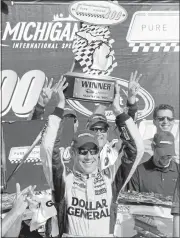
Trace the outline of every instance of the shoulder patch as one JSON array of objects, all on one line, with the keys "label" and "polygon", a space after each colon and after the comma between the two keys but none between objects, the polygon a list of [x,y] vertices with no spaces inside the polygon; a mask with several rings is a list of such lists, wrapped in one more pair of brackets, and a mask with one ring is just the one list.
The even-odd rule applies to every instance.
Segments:
[{"label": "shoulder patch", "polygon": [[103,170],[103,174],[109,178],[110,178],[110,170],[111,169],[107,168]]},{"label": "shoulder patch", "polygon": [[65,167],[66,172],[65,170],[66,174],[66,176],[70,174],[71,173],[73,172],[66,166]]},{"label": "shoulder patch", "polygon": [[106,167],[109,163],[109,159],[107,155],[104,160],[104,164]]}]

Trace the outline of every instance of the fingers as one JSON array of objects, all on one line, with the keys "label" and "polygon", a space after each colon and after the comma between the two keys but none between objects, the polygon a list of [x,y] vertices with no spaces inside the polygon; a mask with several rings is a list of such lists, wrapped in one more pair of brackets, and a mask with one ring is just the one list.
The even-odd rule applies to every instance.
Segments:
[{"label": "fingers", "polygon": [[28,197],[26,199],[30,206],[37,206],[38,202]]},{"label": "fingers", "polygon": [[61,76],[60,80],[57,82],[56,91],[61,87],[62,87],[62,86],[64,83],[66,79],[65,80],[65,76],[64,78]]},{"label": "fingers", "polygon": [[16,199],[21,193],[20,188],[20,184],[18,183],[16,183]]},{"label": "fingers", "polygon": [[133,76],[133,81],[136,81],[136,79],[138,71],[136,70]]},{"label": "fingers", "polygon": [[130,77],[130,81],[133,81],[133,72],[132,72]]},{"label": "fingers", "polygon": [[62,90],[65,90],[68,86],[68,82],[67,82],[63,85]]},{"label": "fingers", "polygon": [[35,185],[33,187],[32,185],[32,190],[34,193],[34,189],[35,190],[37,186]]},{"label": "fingers", "polygon": [[130,77],[130,81],[134,81],[138,83],[140,79],[142,76],[142,74],[141,74],[137,77],[138,72],[137,69],[134,73],[132,72]]},{"label": "fingers", "polygon": [[60,80],[59,87],[61,87],[62,88],[66,81],[66,78],[64,77]]},{"label": "fingers", "polygon": [[116,81],[115,86],[115,94],[120,94],[120,83],[119,85],[118,81]]},{"label": "fingers", "polygon": [[57,84],[56,82],[52,88],[52,91],[56,91],[58,86],[58,82]]},{"label": "fingers", "polygon": [[33,186],[31,185],[21,191],[21,194],[24,195],[28,195],[32,196],[33,195],[34,197],[34,193],[33,193],[36,187],[36,185]]},{"label": "fingers", "polygon": [[138,83],[140,79],[142,76],[142,74],[141,74],[134,80]]},{"label": "fingers", "polygon": [[46,76],[44,85],[45,89],[48,85],[48,78]]},{"label": "fingers", "polygon": [[50,89],[52,87],[53,81],[55,79],[51,78],[48,86]]},{"label": "fingers", "polygon": [[43,87],[42,94],[44,98],[48,97],[47,92],[47,87],[46,89],[44,88]]},{"label": "fingers", "polygon": [[60,80],[57,87],[56,91],[60,89],[63,91],[66,87],[67,89],[68,83],[66,83],[66,78],[65,77],[61,79]]},{"label": "fingers", "polygon": [[34,195],[34,191],[36,187],[36,185],[35,185],[30,188],[29,189],[29,193],[30,197],[33,197]]},{"label": "fingers", "polygon": [[29,194],[29,190],[30,190],[32,186],[28,186],[28,187],[22,190],[21,194],[24,196],[28,195]]}]

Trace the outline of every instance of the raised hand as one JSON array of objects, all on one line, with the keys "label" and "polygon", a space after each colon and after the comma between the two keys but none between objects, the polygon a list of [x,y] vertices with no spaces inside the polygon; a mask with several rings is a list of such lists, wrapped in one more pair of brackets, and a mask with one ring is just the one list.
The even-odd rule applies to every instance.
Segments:
[{"label": "raised hand", "polygon": [[65,96],[63,91],[67,88],[68,84],[66,81],[65,77],[63,78],[61,78],[57,86],[56,85],[55,94],[56,92],[57,107],[64,109],[65,105]]},{"label": "raised hand", "polygon": [[57,86],[57,82],[52,88],[53,80],[55,79],[51,78],[49,82],[47,76],[46,78],[45,84],[42,90],[38,100],[38,104],[39,104],[43,107],[45,107],[47,105],[51,98],[54,91]]},{"label": "raised hand", "polygon": [[33,192],[32,190],[29,197],[27,197],[27,199],[28,205],[30,210],[33,212],[37,211],[36,210],[39,206],[39,201],[37,201],[36,197]]},{"label": "raised hand", "polygon": [[13,209],[17,214],[22,215],[25,211],[28,205],[27,198],[28,192],[29,194],[29,189],[31,189],[31,186],[30,186],[27,188],[21,191],[20,188],[20,184],[18,183],[16,183],[16,195],[15,200],[12,207],[12,211]]},{"label": "raised hand", "polygon": [[115,93],[113,102],[112,107],[113,105],[113,109],[115,116],[116,116],[122,113],[123,111],[123,109],[120,104],[120,84],[118,83],[118,79],[115,84]]},{"label": "raised hand", "polygon": [[130,104],[134,104],[136,101],[136,95],[138,94],[140,87],[139,81],[142,76],[142,75],[141,73],[138,77],[137,74],[138,76],[138,71],[133,72],[135,73],[132,72],[130,78],[128,86],[128,101]]}]

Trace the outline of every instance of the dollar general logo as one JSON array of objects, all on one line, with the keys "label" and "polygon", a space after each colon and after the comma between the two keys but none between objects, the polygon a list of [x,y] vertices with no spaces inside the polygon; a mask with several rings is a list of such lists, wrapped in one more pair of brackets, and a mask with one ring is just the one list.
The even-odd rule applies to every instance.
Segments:
[{"label": "dollar general logo", "polygon": [[79,28],[78,24],[78,20],[69,15],[68,17],[64,17],[63,14],[56,14],[53,18],[52,22],[35,22],[30,21],[28,22],[22,21],[24,22],[19,22],[14,25],[13,22],[6,22],[4,27],[2,41],[2,46],[12,46],[12,48],[33,49],[47,49],[68,48],[72,47],[74,37]]}]

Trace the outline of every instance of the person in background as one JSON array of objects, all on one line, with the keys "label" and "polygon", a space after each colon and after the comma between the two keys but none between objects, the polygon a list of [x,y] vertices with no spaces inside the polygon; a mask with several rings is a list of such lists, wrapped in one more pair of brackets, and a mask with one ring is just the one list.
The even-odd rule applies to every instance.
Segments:
[{"label": "person in background", "polygon": [[154,125],[155,125],[157,129],[157,133],[161,132],[162,131],[166,131],[170,132],[171,131],[174,124],[174,118],[175,114],[174,109],[171,105],[165,104],[161,104],[155,108],[153,114],[153,119]]},{"label": "person in background", "polygon": [[173,237],[180,237],[179,228],[180,230],[179,224],[180,208],[179,208],[180,206],[179,201],[180,203],[179,199],[180,193],[179,189],[180,185],[180,175],[179,175],[177,180],[175,189],[173,197],[173,204],[172,206],[171,213],[173,216]]},{"label": "person in background", "polygon": [[[82,131],[78,131],[74,136],[71,146],[71,153],[72,158],[75,162],[72,170],[67,169],[64,164],[59,152],[59,142],[63,139],[61,135],[63,125],[66,121],[62,120],[65,106],[65,99],[63,91],[68,85],[62,79],[57,90],[59,98],[57,106],[53,114],[49,116],[48,124],[42,137],[41,152],[41,159],[49,186],[52,188],[58,213],[59,227],[59,232],[60,238],[63,232],[65,236],[94,236],[108,235],[113,233],[113,227],[109,228],[111,224],[110,220],[111,204],[116,201],[119,192],[124,182],[121,176],[122,167],[116,164],[102,171],[98,169],[99,151],[99,144],[93,131],[86,129]],[[116,124],[119,130],[122,141],[128,141],[122,148],[119,154],[119,159],[121,159],[121,163],[126,163],[132,167],[137,159],[141,159],[143,152],[143,143],[137,127],[131,118],[124,112],[119,103],[120,93],[120,89],[118,84],[116,84],[116,91],[113,103],[113,109],[116,116]]]},{"label": "person in background", "polygon": [[[118,142],[114,143],[113,141],[111,142],[108,141],[109,132],[109,128],[110,126],[105,115],[105,111],[106,107],[105,105],[99,105],[99,106],[88,120],[86,127],[96,133],[100,149],[100,157],[99,166],[102,170],[114,164],[118,157],[119,156],[119,152],[122,146],[122,142],[120,138]],[[130,79],[128,85],[128,91],[127,106],[124,111],[135,120],[136,120],[137,109],[137,105],[136,98],[139,91],[140,86],[139,81],[142,76],[142,74],[141,73],[138,77],[138,73],[136,70],[135,73],[131,73]]]},{"label": "person in background", "polygon": [[[161,133],[159,132],[166,131],[171,132],[175,122],[175,113],[174,109],[171,105],[165,104],[161,104],[157,106],[156,106],[153,113],[153,123],[156,127],[156,133]],[[151,157],[153,153],[151,145],[153,138],[152,139],[144,140],[145,152],[141,162],[143,162],[147,161]],[[179,163],[179,141],[175,141],[175,147],[176,155],[173,159],[178,163]]]},{"label": "person in background", "polygon": [[152,192],[161,194],[165,196],[173,196],[174,191],[177,178],[178,178],[179,169],[179,165],[172,159],[176,155],[175,152],[174,138],[173,134],[167,131],[162,131],[155,134],[152,144],[152,149],[154,153],[152,157],[147,161],[143,163],[138,166],[127,187],[127,189],[139,192]]},{"label": "person in background", "polygon": [[74,130],[74,134],[78,129],[79,125],[79,123],[76,112],[73,108],[67,107],[65,109],[64,107],[64,112],[63,116],[64,120],[66,118],[73,118],[73,123],[74,127],[73,125]]},{"label": "person in background", "polygon": [[32,202],[30,198],[28,195],[32,194],[35,188],[35,185],[34,187],[30,186],[27,188],[21,191],[20,190],[20,186],[17,182],[16,187],[16,197],[11,210],[8,212],[2,220],[2,237],[18,237],[20,233],[23,216],[24,213],[26,209]]}]

